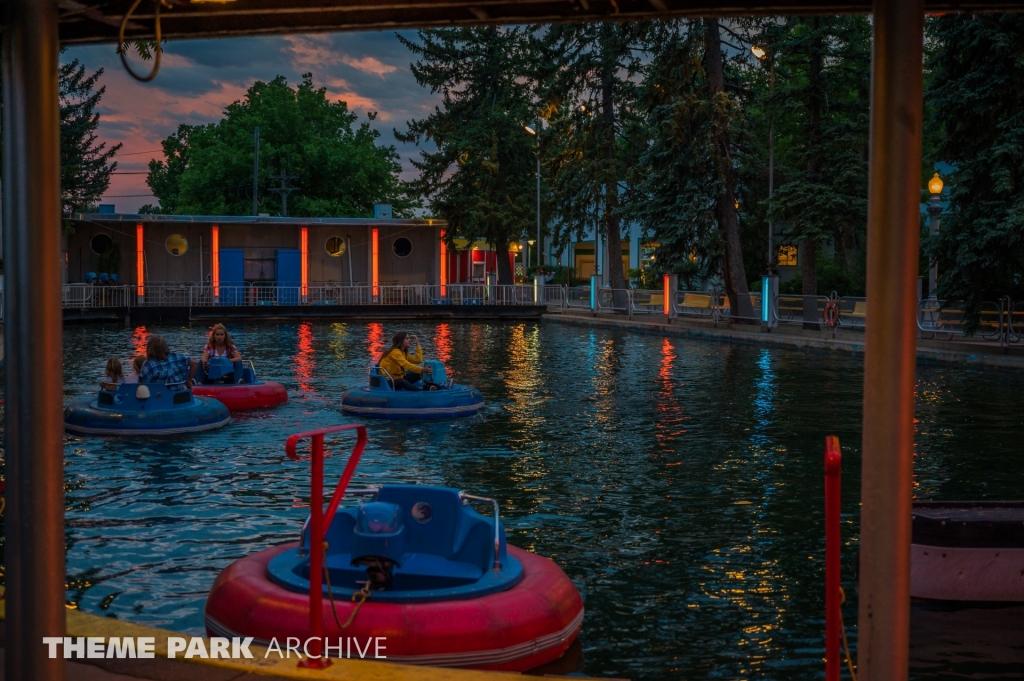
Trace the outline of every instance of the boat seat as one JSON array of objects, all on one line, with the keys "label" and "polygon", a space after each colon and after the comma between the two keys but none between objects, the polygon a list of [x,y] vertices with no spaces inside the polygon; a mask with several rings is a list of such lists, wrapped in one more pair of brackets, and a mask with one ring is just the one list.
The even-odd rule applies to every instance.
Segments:
[{"label": "boat seat", "polygon": [[389,391],[393,391],[393,388],[387,378],[386,374],[380,370],[379,366],[376,365],[370,368],[369,373],[369,386],[373,388],[380,388]]}]

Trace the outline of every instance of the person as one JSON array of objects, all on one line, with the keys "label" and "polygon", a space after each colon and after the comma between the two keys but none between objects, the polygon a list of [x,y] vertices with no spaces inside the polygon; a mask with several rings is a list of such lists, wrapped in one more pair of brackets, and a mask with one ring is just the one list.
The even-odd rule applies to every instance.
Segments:
[{"label": "person", "polygon": [[167,342],[163,337],[154,335],[150,337],[147,346],[146,361],[139,376],[139,383],[151,383],[162,382],[168,385],[183,384],[187,387],[191,387],[198,363],[187,356],[177,353],[170,352]]},{"label": "person", "polygon": [[143,366],[146,361],[146,355],[137,355],[133,361],[133,372],[125,380],[126,383],[138,383],[140,374]]},{"label": "person", "polygon": [[204,374],[208,368],[208,362],[211,357],[224,357],[232,361],[233,369],[232,373],[225,375],[224,380],[230,383],[243,383],[243,371],[242,356],[233,342],[224,324],[217,323],[212,329],[208,341],[201,358]]},{"label": "person", "polygon": [[[423,390],[422,386],[418,385],[424,373],[431,374],[430,368],[422,366],[423,358],[422,349],[418,342],[417,336],[411,335],[406,332],[399,332],[392,337],[392,346],[383,353],[377,365],[392,377],[389,382],[394,390]],[[409,351],[410,347],[414,347],[414,353],[410,356]]]},{"label": "person", "polygon": [[119,359],[115,357],[110,357],[107,362],[105,368],[105,375],[101,387],[108,390],[116,390],[117,385],[121,384],[126,382],[122,365]]}]

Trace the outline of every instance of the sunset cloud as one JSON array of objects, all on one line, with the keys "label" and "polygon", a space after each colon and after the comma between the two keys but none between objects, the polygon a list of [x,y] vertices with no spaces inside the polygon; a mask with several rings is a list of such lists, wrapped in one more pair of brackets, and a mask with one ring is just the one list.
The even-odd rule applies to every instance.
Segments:
[{"label": "sunset cloud", "polygon": [[347,55],[342,58],[342,62],[362,72],[380,76],[383,79],[385,75],[397,71],[397,67],[389,64],[386,64],[375,58],[367,56],[360,59],[356,59]]},{"label": "sunset cloud", "polygon": [[[295,85],[304,73],[312,72],[314,85],[325,88],[331,101],[342,100],[365,121],[365,113],[378,112],[378,117],[370,124],[382,134],[378,143],[395,146],[402,160],[406,180],[416,175],[408,159],[420,155],[417,147],[396,142],[393,128],[404,129],[406,122],[429,114],[439,98],[417,85],[408,67],[413,56],[392,33],[375,32],[168,42],[161,69],[155,80],[144,85],[128,77],[112,47],[107,45],[68,48],[61,60],[79,59],[89,70],[106,69],[99,83],[107,88],[100,105],[100,139],[109,144],[124,144],[117,158],[119,165],[103,203],[114,203],[119,211],[128,212],[154,201],[144,180],[150,158],[161,158],[160,143],[181,124],[197,125],[217,122],[229,104],[240,99],[256,80],[269,81],[280,75]],[[137,71],[145,70],[148,64],[133,60]]]}]

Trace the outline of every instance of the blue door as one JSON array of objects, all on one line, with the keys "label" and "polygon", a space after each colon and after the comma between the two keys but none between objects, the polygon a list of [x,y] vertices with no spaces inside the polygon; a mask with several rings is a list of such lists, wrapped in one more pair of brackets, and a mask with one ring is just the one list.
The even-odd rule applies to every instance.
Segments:
[{"label": "blue door", "polygon": [[283,305],[298,305],[301,282],[301,255],[298,249],[277,249],[277,282],[278,290],[277,303]]},{"label": "blue door", "polygon": [[243,249],[220,249],[219,254],[220,278],[220,295],[219,299],[221,305],[242,305],[244,300],[244,270]]}]

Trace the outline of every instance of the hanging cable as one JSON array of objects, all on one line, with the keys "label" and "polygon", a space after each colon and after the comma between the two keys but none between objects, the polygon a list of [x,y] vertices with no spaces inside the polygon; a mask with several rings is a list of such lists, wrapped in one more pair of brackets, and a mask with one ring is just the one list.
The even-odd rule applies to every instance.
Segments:
[{"label": "hanging cable", "polygon": [[161,46],[161,30],[160,13],[162,0],[155,0],[155,45],[154,66],[150,74],[144,77],[137,74],[131,67],[127,58],[127,47],[125,43],[124,34],[128,21],[142,0],[136,0],[121,20],[119,31],[118,51],[124,67],[133,78],[140,82],[148,82],[153,80],[159,71],[162,51]]}]

